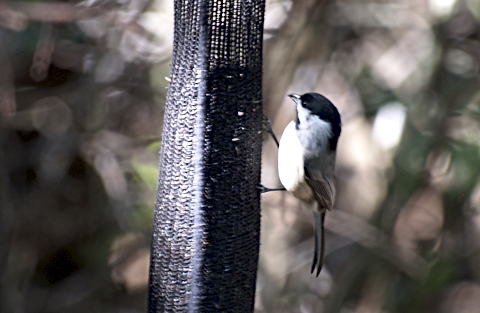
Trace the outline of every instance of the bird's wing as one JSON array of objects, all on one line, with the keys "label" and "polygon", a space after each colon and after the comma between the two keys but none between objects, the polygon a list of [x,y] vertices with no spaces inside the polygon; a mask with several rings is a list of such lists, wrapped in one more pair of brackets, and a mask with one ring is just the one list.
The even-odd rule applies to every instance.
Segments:
[{"label": "bird's wing", "polygon": [[328,176],[324,175],[321,171],[313,168],[305,167],[305,177],[306,181],[311,188],[314,192],[315,199],[316,199],[320,206],[320,208],[328,209],[332,208],[334,203],[336,190],[336,181],[335,176]]}]

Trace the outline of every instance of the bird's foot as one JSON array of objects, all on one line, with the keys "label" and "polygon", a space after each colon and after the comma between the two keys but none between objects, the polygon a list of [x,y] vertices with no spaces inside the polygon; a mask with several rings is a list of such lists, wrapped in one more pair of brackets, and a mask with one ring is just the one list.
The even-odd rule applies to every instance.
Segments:
[{"label": "bird's foot", "polygon": [[268,188],[262,185],[260,185],[256,188],[258,188],[262,194],[263,193],[274,191],[284,191],[287,189],[283,188]]},{"label": "bird's foot", "polygon": [[270,119],[264,115],[263,116],[262,126],[264,133],[265,131],[271,135],[275,142],[278,148],[279,144],[279,143],[273,131]]}]

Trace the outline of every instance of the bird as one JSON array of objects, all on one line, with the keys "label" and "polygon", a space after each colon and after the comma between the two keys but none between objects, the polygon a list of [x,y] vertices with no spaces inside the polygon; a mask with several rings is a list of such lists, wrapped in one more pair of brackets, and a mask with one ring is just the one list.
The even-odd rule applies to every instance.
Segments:
[{"label": "bird", "polygon": [[341,133],[342,124],[340,115],[336,107],[325,97],[317,93],[307,93],[302,95],[292,94],[288,95],[296,104],[296,117],[285,128],[279,144],[278,159],[278,170],[280,181],[287,191],[297,198],[312,212],[315,237],[314,255],[311,270],[312,274],[315,270],[317,278],[322,268],[325,255],[324,221],[326,212],[334,206],[336,191],[336,183],[335,168],[337,144]]}]

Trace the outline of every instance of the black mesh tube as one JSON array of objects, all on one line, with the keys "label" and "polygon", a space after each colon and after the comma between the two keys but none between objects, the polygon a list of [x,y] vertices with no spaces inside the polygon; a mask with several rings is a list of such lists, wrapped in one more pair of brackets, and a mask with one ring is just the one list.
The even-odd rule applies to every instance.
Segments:
[{"label": "black mesh tube", "polygon": [[197,1],[175,0],[175,30],[171,80],[168,92],[162,143],[159,180],[153,229],[148,306],[149,312],[253,312],[259,242],[260,220],[260,197],[258,187],[260,177],[262,105],[261,77],[262,73],[262,42],[264,1],[221,0]]}]

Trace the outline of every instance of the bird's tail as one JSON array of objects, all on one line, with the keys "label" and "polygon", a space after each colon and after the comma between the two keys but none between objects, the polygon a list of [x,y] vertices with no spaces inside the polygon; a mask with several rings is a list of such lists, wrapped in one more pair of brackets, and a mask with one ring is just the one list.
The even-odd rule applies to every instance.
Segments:
[{"label": "bird's tail", "polygon": [[315,210],[311,212],[313,212],[314,225],[315,239],[314,256],[311,271],[312,274],[317,268],[316,274],[317,278],[322,268],[325,254],[324,233],[324,222],[326,211],[324,210],[319,211]]}]

